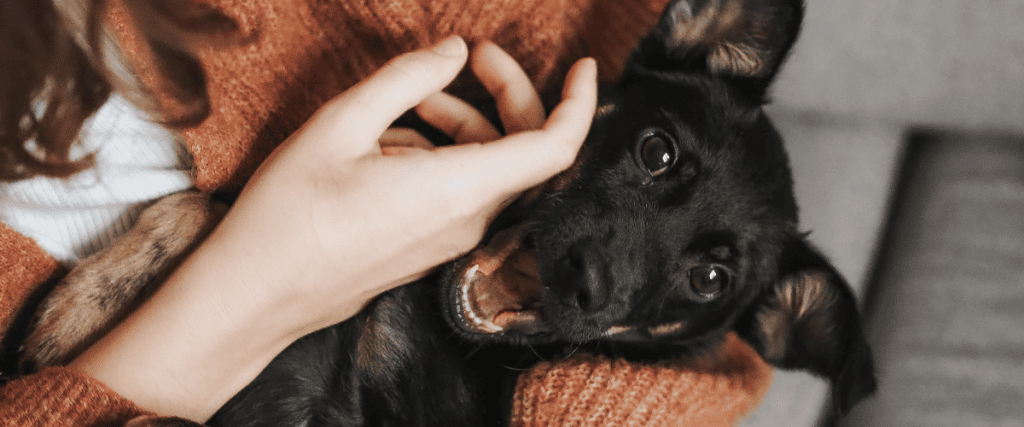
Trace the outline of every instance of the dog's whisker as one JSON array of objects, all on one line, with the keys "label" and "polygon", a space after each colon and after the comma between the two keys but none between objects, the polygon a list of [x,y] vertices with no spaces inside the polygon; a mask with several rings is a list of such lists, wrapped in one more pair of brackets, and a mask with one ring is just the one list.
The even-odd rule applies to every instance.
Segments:
[{"label": "dog's whisker", "polygon": [[527,346],[534,355],[536,355],[539,360],[543,361],[547,361],[535,348],[532,344],[527,344]]},{"label": "dog's whisker", "polygon": [[577,344],[573,345],[571,350],[569,354],[564,357],[563,359],[570,359],[580,348],[582,344],[583,343],[575,343]]},{"label": "dog's whisker", "polygon": [[476,347],[466,353],[465,358],[468,359],[470,358],[479,352],[484,346],[482,343],[481,344],[477,344]]}]

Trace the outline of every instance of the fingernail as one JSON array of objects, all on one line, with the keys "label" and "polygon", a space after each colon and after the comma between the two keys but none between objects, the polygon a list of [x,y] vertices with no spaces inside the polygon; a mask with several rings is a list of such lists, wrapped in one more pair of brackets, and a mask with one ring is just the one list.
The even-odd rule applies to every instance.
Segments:
[{"label": "fingernail", "polygon": [[467,49],[464,40],[458,36],[451,36],[434,45],[431,49],[433,52],[443,56],[452,57],[460,57],[464,55]]}]

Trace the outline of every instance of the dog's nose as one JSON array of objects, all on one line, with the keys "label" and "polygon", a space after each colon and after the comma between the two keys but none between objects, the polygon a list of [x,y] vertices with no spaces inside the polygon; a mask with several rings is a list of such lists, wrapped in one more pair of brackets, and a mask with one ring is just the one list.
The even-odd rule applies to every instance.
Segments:
[{"label": "dog's nose", "polygon": [[561,287],[560,300],[564,305],[579,309],[585,312],[595,312],[604,307],[608,300],[609,294],[609,288],[604,275],[606,261],[595,243],[591,241],[582,241],[572,245],[560,264],[560,282],[557,286]]}]

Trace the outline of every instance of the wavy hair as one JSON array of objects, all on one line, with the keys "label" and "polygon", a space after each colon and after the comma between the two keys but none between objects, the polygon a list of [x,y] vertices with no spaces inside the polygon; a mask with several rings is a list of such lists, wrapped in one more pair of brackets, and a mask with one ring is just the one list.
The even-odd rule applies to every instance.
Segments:
[{"label": "wavy hair", "polygon": [[170,98],[173,109],[158,108],[148,90],[129,72],[116,73],[112,61],[127,67],[116,41],[104,23],[111,6],[107,0],[4,0],[0,7],[0,75],[5,76],[0,81],[0,181],[12,181],[38,176],[66,177],[93,165],[92,154],[72,160],[70,152],[85,121],[98,110],[113,91],[124,92],[129,100],[168,126],[185,127],[197,124],[208,116],[210,109],[204,74],[196,55],[199,49],[245,42],[236,21],[205,3],[179,0],[125,0],[124,5],[152,52],[157,71],[155,81],[162,94]]}]

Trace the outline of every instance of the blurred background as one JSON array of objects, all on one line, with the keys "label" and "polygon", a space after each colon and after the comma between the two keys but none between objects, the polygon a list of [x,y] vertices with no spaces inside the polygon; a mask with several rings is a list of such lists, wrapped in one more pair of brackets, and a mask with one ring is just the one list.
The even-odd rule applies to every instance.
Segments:
[{"label": "blurred background", "polygon": [[779,371],[764,404],[744,426],[847,427],[904,426],[1024,426],[1024,23],[1024,0],[808,0],[803,32],[774,89],[775,104],[769,110],[787,141],[792,160],[804,227],[855,288],[864,308],[866,332],[875,352],[881,389],[839,422],[828,412],[828,384],[805,374]]}]

